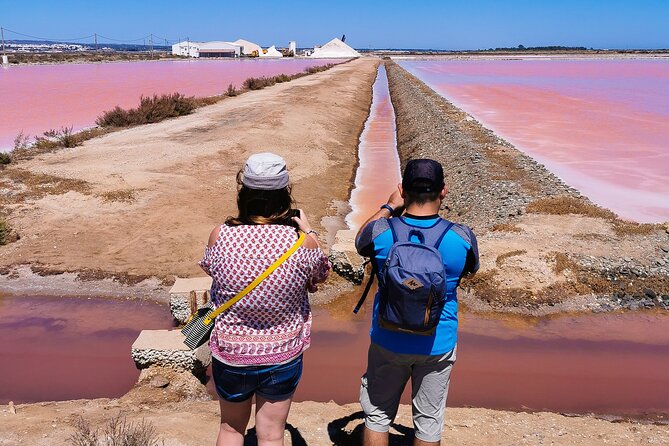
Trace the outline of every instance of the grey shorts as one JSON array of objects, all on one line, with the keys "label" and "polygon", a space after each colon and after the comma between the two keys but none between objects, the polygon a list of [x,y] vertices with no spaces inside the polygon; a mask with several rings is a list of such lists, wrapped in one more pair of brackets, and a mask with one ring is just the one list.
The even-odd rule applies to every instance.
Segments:
[{"label": "grey shorts", "polygon": [[368,355],[368,366],[366,374],[361,378],[360,398],[361,406],[366,415],[365,422],[366,427],[377,432],[387,432],[397,413],[401,395],[408,380],[411,379],[412,391],[412,406],[413,420],[416,438],[428,442],[440,442],[444,421],[445,407],[452,367],[456,358],[456,348],[446,354],[432,356],[424,355],[396,354],[371,342]]}]

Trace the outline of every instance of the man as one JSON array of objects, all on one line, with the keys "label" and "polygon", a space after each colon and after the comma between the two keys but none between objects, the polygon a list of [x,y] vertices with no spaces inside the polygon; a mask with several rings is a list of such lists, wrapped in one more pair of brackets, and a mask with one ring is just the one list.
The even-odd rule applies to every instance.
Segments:
[{"label": "man", "polygon": [[[396,416],[402,392],[410,377],[412,385],[412,403],[415,434],[414,445],[439,445],[443,426],[445,406],[452,366],[456,359],[457,303],[456,289],[462,277],[474,274],[479,268],[477,241],[471,230],[465,225],[449,224],[437,246],[446,271],[445,303],[434,332],[428,335],[394,331],[381,321],[379,315],[379,292],[375,297],[367,371],[361,380],[360,401],[366,416],[365,421],[364,444],[369,446],[388,445],[388,429]],[[438,162],[427,159],[410,160],[405,169],[402,182],[384,205],[363,225],[356,238],[356,248],[361,255],[371,257],[376,272],[381,270],[396,239],[388,219],[399,218],[392,226],[402,223],[417,230],[409,233],[443,230],[444,226],[438,212],[447,192],[442,166]],[[414,236],[410,241],[420,243],[419,237]],[[404,216],[397,217],[404,210]]]}]

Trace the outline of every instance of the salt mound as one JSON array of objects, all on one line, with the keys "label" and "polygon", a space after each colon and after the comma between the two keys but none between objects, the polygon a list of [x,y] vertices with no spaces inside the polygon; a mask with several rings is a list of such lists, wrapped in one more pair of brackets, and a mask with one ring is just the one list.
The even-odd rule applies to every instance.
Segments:
[{"label": "salt mound", "polygon": [[265,58],[279,58],[283,57],[282,53],[277,50],[273,44],[272,46],[267,49],[266,52],[262,52],[260,53],[260,57]]},{"label": "salt mound", "polygon": [[315,48],[313,54],[309,57],[314,58],[352,58],[361,57],[361,54],[345,43],[337,38],[335,38],[319,48]]}]

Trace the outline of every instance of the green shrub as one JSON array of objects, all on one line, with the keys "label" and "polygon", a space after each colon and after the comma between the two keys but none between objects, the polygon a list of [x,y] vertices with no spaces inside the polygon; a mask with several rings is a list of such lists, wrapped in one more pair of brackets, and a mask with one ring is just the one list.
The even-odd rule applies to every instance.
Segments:
[{"label": "green shrub", "polygon": [[6,165],[11,163],[11,157],[8,153],[0,152],[0,165]]}]

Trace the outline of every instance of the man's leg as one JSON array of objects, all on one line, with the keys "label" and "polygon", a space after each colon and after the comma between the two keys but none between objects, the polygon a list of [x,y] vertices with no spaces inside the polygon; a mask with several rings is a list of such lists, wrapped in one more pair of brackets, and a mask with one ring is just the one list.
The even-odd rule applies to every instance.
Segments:
[{"label": "man's leg", "polygon": [[443,428],[446,402],[450,380],[451,370],[456,358],[455,350],[441,356],[426,356],[424,360],[417,361],[412,371],[412,406],[415,435],[414,446],[434,446],[439,445]]},{"label": "man's leg", "polygon": [[402,356],[390,352],[373,343],[369,347],[367,372],[361,379],[360,400],[365,416],[364,446],[384,446],[388,444],[388,431],[397,413],[401,395],[411,373],[410,365],[402,363]]}]

